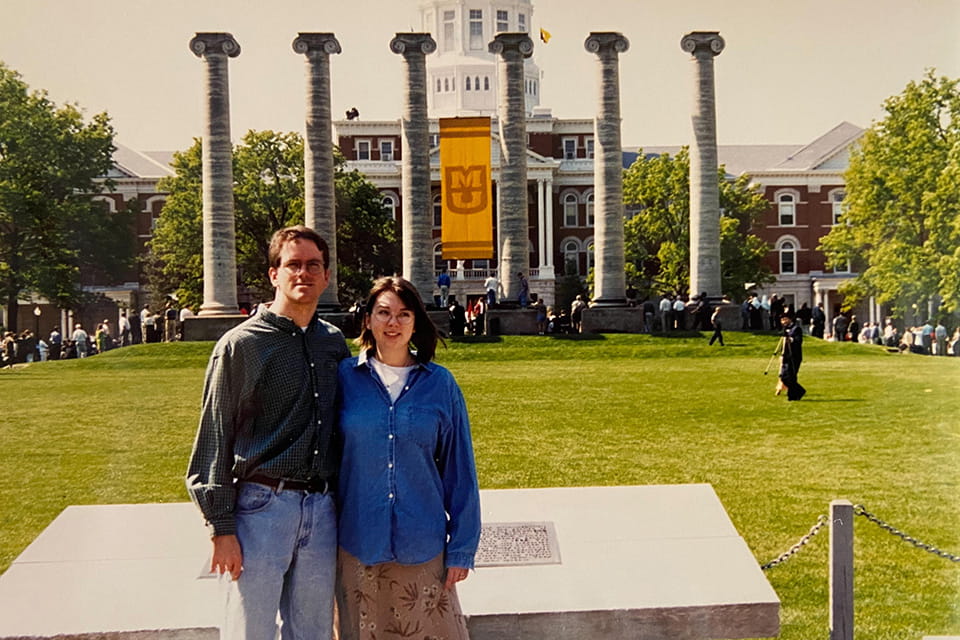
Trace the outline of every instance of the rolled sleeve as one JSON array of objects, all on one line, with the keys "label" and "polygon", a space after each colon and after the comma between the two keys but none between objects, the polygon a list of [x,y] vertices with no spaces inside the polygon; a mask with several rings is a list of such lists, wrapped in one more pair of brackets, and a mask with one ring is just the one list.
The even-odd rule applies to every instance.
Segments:
[{"label": "rolled sleeve", "polygon": [[445,557],[445,566],[454,567],[473,568],[480,535],[481,521],[478,483],[467,409],[461,390],[451,378],[451,421],[443,433],[439,458],[443,485],[445,510],[448,514],[447,532],[448,536]]}]

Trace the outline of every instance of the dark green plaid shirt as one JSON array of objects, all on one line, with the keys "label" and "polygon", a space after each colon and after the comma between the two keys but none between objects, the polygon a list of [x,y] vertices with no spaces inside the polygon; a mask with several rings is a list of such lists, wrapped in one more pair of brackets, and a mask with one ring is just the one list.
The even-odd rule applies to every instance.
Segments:
[{"label": "dark green plaid shirt", "polygon": [[203,393],[201,419],[188,469],[186,483],[191,497],[201,510],[213,535],[234,534],[236,530],[234,515],[235,495],[234,482],[258,474],[280,479],[305,481],[313,478],[332,479],[337,473],[339,461],[334,435],[337,363],[350,354],[342,334],[336,327],[316,317],[304,332],[289,318],[278,316],[262,306],[257,314],[225,334],[216,345],[208,365]]}]

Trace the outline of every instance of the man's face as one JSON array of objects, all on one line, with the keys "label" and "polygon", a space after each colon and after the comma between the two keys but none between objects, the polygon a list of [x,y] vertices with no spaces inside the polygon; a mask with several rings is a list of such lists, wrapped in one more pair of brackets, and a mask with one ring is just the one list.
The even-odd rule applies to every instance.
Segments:
[{"label": "man's face", "polygon": [[780,317],[780,322],[782,327],[786,327],[791,323],[791,319],[787,316],[786,317],[785,315]]},{"label": "man's face", "polygon": [[278,267],[268,269],[271,282],[276,289],[277,302],[283,301],[297,305],[315,306],[329,282],[329,269],[323,269],[323,254],[314,242],[301,238],[294,238],[283,245],[280,254],[280,263]]}]

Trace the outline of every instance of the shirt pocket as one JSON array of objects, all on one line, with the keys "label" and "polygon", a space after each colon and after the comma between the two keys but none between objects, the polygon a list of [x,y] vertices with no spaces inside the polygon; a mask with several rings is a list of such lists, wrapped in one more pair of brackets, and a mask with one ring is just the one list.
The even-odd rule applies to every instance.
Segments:
[{"label": "shirt pocket", "polygon": [[238,492],[236,500],[236,509],[237,513],[248,514],[256,513],[265,509],[269,506],[275,496],[274,490],[269,487],[255,483],[243,483]]},{"label": "shirt pocket", "polygon": [[420,407],[410,407],[401,413],[401,419],[397,426],[398,435],[409,440],[425,450],[432,455],[437,447],[441,424],[441,413],[435,409]]}]

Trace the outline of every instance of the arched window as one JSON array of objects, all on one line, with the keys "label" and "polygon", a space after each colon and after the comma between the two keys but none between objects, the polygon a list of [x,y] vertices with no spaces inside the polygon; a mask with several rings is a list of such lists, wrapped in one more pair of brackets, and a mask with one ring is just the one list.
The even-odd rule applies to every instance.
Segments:
[{"label": "arched window", "polygon": [[587,226],[591,227],[595,225],[594,208],[594,193],[589,193],[586,198],[586,206],[587,222]]},{"label": "arched window", "polygon": [[485,92],[490,90],[489,80],[489,76],[485,76],[484,79],[484,88]]},{"label": "arched window", "polygon": [[441,79],[439,78],[437,78],[436,83],[436,92],[439,93],[441,92]]},{"label": "arched window", "polygon": [[448,92],[449,90],[449,78],[444,78],[444,91]]},{"label": "arched window", "polygon": [[434,257],[434,262],[435,270],[438,271],[442,270],[446,265],[446,264],[442,257],[442,243],[437,243],[434,247],[433,253]]},{"label": "arched window", "polygon": [[479,91],[480,89],[480,80],[479,76],[475,76],[474,80],[474,84],[475,90]]},{"label": "arched window", "polygon": [[796,204],[797,200],[794,194],[790,193],[781,193],[777,195],[778,217],[778,222],[779,226],[795,226],[796,222]]},{"label": "arched window", "polygon": [[578,205],[577,196],[573,193],[567,193],[563,198],[564,224],[565,227],[574,227],[578,226]]},{"label": "arched window", "polygon": [[397,197],[391,193],[384,193],[382,199],[382,204],[384,208],[393,220],[397,220],[396,209],[397,211],[398,202]]},{"label": "arched window", "polygon": [[797,248],[793,241],[789,240],[781,241],[778,246],[780,271],[781,274],[795,274],[797,267],[796,253]]},{"label": "arched window", "polygon": [[465,78],[465,90],[470,92],[471,88],[471,79],[468,75]]},{"label": "arched window", "polygon": [[580,275],[580,263],[579,261],[580,247],[579,243],[573,239],[565,240],[561,246],[564,262],[564,273],[568,275]]},{"label": "arched window", "polygon": [[442,204],[441,195],[437,194],[433,199],[433,227],[437,228],[441,227],[442,223]]},{"label": "arched window", "polygon": [[594,267],[595,263],[594,248],[594,242],[591,238],[591,240],[587,241],[586,258],[586,264],[587,272]]}]

